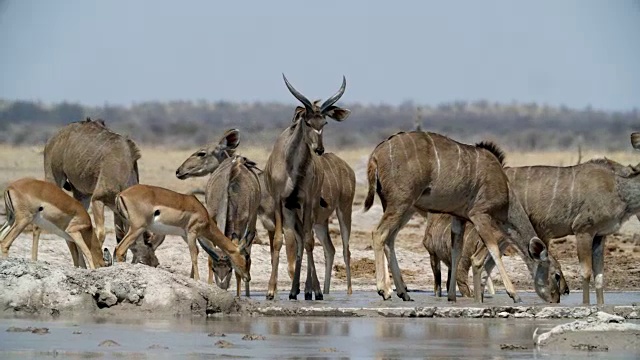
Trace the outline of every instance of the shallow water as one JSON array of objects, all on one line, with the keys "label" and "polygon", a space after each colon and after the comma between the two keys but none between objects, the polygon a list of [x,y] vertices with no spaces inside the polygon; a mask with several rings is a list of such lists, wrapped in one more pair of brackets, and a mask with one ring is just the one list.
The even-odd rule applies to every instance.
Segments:
[{"label": "shallow water", "polygon": [[[272,304],[279,306],[320,306],[343,307],[406,307],[429,306],[476,306],[480,305],[491,306],[514,305],[514,303],[505,291],[497,291],[495,295],[486,295],[483,304],[475,303],[473,298],[462,298],[459,293],[455,303],[448,302],[445,291],[442,297],[438,298],[434,296],[432,291],[410,291],[409,295],[413,301],[406,302],[399,298],[393,293],[390,300],[384,301],[375,291],[356,291],[351,295],[346,295],[346,291],[337,291],[324,295],[324,301],[305,301],[303,292],[298,297],[298,301],[292,301],[288,300],[289,289],[280,289],[278,293],[278,301],[274,302],[265,300],[266,292],[251,292],[252,300],[258,300],[262,306]],[[529,306],[537,305],[542,306],[556,305],[561,306],[582,306],[582,291],[574,291],[567,295],[562,296],[559,304],[552,304],[546,303],[534,292],[523,292],[518,292],[523,302],[516,305]],[[606,306],[627,305],[640,302],[640,291],[625,291],[621,292],[605,292],[605,302]],[[596,297],[595,292],[591,294],[591,305],[595,305]]]},{"label": "shallow water", "polygon": [[[250,317],[229,316],[217,318],[189,318],[165,320],[124,321],[116,318],[67,321],[47,321],[16,319],[0,319],[0,359],[48,358],[114,358],[137,359],[149,358],[160,359],[179,358],[202,359],[223,357],[278,358],[306,358],[341,357],[356,358],[423,357],[522,359],[545,358],[576,358],[586,356],[605,359],[620,358],[635,358],[636,354],[614,352],[588,353],[578,351],[555,353],[533,349],[532,335],[535,329],[546,330],[564,321],[556,320],[539,321],[506,319],[427,319],[361,318]],[[21,327],[48,327],[50,333],[43,335],[28,333],[5,332],[10,326]],[[263,335],[265,340],[241,340],[246,333]],[[527,347],[519,350],[500,350],[501,343]],[[98,345],[105,340],[114,340],[120,346],[104,347]],[[215,343],[221,340],[231,343],[229,348],[219,348]],[[212,332],[225,333],[224,337],[207,335]]]}]

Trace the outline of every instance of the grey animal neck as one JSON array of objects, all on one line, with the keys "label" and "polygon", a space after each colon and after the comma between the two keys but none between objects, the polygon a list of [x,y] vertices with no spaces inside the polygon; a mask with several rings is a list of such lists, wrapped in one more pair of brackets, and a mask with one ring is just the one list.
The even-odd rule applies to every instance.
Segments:
[{"label": "grey animal neck", "polygon": [[529,243],[532,238],[537,236],[528,216],[520,202],[517,198],[514,191],[510,187],[509,202],[508,221],[513,227],[507,229],[507,232],[513,241],[513,243],[521,254],[523,260],[532,273],[534,270],[534,263],[529,254]]},{"label": "grey animal neck", "polygon": [[292,174],[296,174],[299,176],[303,176],[309,161],[312,155],[310,147],[305,140],[304,132],[306,125],[302,119],[295,127],[285,151],[285,156],[288,169],[287,170]]}]

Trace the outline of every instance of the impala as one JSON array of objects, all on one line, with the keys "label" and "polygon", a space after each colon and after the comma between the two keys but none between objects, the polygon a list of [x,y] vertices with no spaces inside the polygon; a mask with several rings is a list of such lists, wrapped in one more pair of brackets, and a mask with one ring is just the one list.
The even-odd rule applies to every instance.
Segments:
[{"label": "impala", "polygon": [[[92,227],[91,219],[81,203],[66,194],[63,190],[48,182],[29,178],[24,178],[13,182],[6,188],[4,195],[6,214],[6,221],[0,230],[0,247],[3,257],[7,257],[10,247],[19,234],[23,232],[27,225],[32,224],[36,226],[33,232],[32,251],[32,260],[37,261],[38,246],[41,229],[59,236],[76,246],[70,247],[74,266],[83,266],[85,261],[80,261],[83,254],[91,269],[104,266],[101,247]],[[79,247],[81,253],[76,252]]]},{"label": "impala", "polygon": [[197,265],[198,250],[196,240],[200,240],[201,245],[213,249],[214,245],[223,250],[230,258],[235,271],[241,275],[248,282],[250,278],[247,268],[247,254],[244,248],[250,244],[242,243],[237,246],[220,232],[214,222],[210,220],[206,209],[194,195],[185,195],[164,188],[148,185],[134,185],[118,194],[116,198],[116,210],[129,226],[128,231],[123,239],[116,247],[114,254],[114,261],[123,261],[127,250],[135,240],[147,230],[159,235],[174,235],[181,236],[189,246],[192,263],[191,275],[195,280],[199,280],[199,273]]}]

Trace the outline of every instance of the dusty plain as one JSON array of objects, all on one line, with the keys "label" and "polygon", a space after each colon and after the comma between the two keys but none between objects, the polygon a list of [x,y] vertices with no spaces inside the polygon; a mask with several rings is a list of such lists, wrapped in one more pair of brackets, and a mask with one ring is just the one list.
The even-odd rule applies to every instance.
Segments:
[{"label": "dusty plain", "polygon": [[[357,192],[353,207],[353,222],[350,242],[354,291],[374,291],[375,287],[371,233],[382,215],[382,210],[377,199],[373,208],[367,213],[362,213],[362,204],[366,191],[366,162],[371,149],[337,150],[338,155],[345,159],[355,170],[357,179]],[[625,223],[618,233],[608,238],[605,251],[605,290],[640,290],[640,224],[635,217]],[[174,149],[141,145],[142,157],[139,164],[141,182],[165,187],[185,193],[204,189],[207,178],[180,180],[175,177],[175,169],[196,149]],[[401,269],[410,290],[430,291],[433,287],[433,278],[430,267],[428,254],[421,244],[425,223],[422,217],[416,215],[399,234],[397,240],[397,251]],[[42,161],[42,146],[24,147],[0,146],[0,191],[10,182],[22,177],[43,178]],[[266,289],[271,270],[269,255],[268,237],[258,220],[259,234],[252,251],[252,274],[251,289],[262,297]],[[550,249],[560,261],[571,291],[581,290],[580,268],[578,263],[574,236],[553,240]],[[161,268],[173,273],[189,276],[190,260],[186,244],[178,237],[169,237],[157,252]],[[577,162],[576,152],[539,152],[533,153],[507,152],[507,165],[514,166],[542,164],[551,165],[568,165]],[[44,234],[40,243],[39,260],[71,265],[71,260],[63,240],[52,235]],[[330,231],[336,250],[335,262],[332,272],[332,292],[344,292],[346,287],[342,247],[337,220],[334,215],[330,225]],[[521,291],[532,291],[532,282],[525,266],[517,255],[505,257],[505,264],[517,289]],[[630,151],[610,153],[585,151],[582,161],[604,156],[625,164],[636,164],[640,159],[640,154]],[[10,257],[30,258],[31,234],[25,231],[11,248]],[[261,167],[265,164],[270,147],[250,147],[240,144],[239,153],[252,159]],[[287,274],[284,250],[281,255],[278,286],[280,299],[286,299],[290,285],[290,280]],[[106,209],[107,239],[104,245],[112,250],[115,246],[112,213]],[[320,282],[323,283],[325,262],[322,248],[316,240],[315,256]],[[206,279],[206,255],[201,251],[199,258],[200,277]],[[498,290],[504,289],[496,270],[492,275]],[[0,213],[4,214],[4,204],[0,204]],[[442,275],[446,278],[446,267]],[[303,261],[303,272],[306,267]]]}]

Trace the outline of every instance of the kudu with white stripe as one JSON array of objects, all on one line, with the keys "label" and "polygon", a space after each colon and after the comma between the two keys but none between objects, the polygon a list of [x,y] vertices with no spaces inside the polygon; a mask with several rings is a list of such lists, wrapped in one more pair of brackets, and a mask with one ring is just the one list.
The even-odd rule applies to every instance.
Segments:
[{"label": "kudu with white stripe", "polygon": [[[246,243],[245,250],[247,254],[247,271],[250,272],[250,265],[251,245],[256,233],[256,221],[261,198],[261,189],[257,174],[260,171],[253,162],[241,156],[235,155],[223,161],[220,165],[210,176],[206,189],[206,205],[210,218],[215,221],[219,229],[236,244]],[[209,283],[211,283],[214,273],[216,284],[223,289],[227,289],[229,285],[231,265],[229,257],[221,252],[209,253]],[[240,296],[241,276],[236,272],[237,296]],[[245,282],[245,296],[250,297],[250,289],[249,282]]]},{"label": "kudu with white stripe", "polygon": [[[429,213],[427,217],[427,223],[423,244],[429,253],[431,265],[435,280],[434,291],[437,297],[441,296],[441,281],[440,260],[449,268],[449,277],[447,283],[447,289],[451,278],[451,238],[450,229],[452,217],[446,214],[437,214]],[[483,262],[489,257],[483,242],[472,223],[466,221],[462,251],[458,265],[456,282],[463,296],[469,297],[473,296],[468,283],[468,273],[474,262],[474,254],[479,257],[478,268],[473,270],[479,273],[486,269],[485,275],[489,275],[495,263],[487,263]],[[560,293],[565,294],[570,293],[564,277],[560,281]],[[481,279],[489,286],[489,293],[495,294],[491,277]],[[533,259],[520,253],[522,259],[529,268],[534,264],[526,264]],[[503,253],[506,249],[508,242],[503,240],[499,245]],[[548,239],[542,239],[548,247]],[[551,261],[557,261],[549,254]]]},{"label": "kudu with white stripe", "polygon": [[[322,244],[325,257],[325,272],[323,293],[327,295],[330,291],[331,275],[334,261],[335,249],[328,228],[330,215],[335,211],[338,219],[343,248],[343,257],[346,270],[347,294],[352,294],[350,259],[349,243],[351,228],[352,205],[355,194],[356,179],[354,171],[343,159],[332,153],[325,153],[319,157],[318,163],[324,175],[321,191],[321,200],[314,211],[313,230]],[[262,223],[269,234],[270,241],[274,240],[275,229],[274,219],[275,215],[274,203],[270,197],[263,197],[259,214]],[[287,243],[287,256],[289,273],[292,278],[295,264],[295,248],[292,243]]]},{"label": "kudu with white stripe", "polygon": [[[549,302],[560,302],[559,284],[562,277],[561,270],[550,260],[546,246],[537,236],[523,208],[510,187],[497,155],[499,151],[495,145],[486,143],[471,145],[459,143],[442,135],[424,132],[398,133],[379,144],[370,156],[367,171],[369,189],[365,203],[365,211],[372,206],[375,193],[380,197],[384,212],[383,216],[373,234],[373,247],[375,255],[377,288],[383,299],[390,299],[392,288],[389,280],[387,260],[390,266],[398,295],[405,301],[410,300],[395,254],[395,238],[398,232],[410,219],[415,212],[425,215],[429,212],[452,214],[452,279],[456,278],[458,260],[461,252],[465,221],[471,221],[474,225],[498,266],[508,294],[516,303],[520,301],[501,261],[499,243],[505,239],[513,244],[525,256],[531,257],[530,270],[534,279],[535,290],[542,299]],[[449,281],[448,300],[455,301],[455,281]]]},{"label": "kudu with white stripe", "polygon": [[[279,256],[282,245],[283,230],[286,243],[296,242],[296,254],[293,281],[289,295],[289,299],[296,299],[300,291],[299,286],[303,249],[307,254],[307,279],[305,285],[305,299],[311,299],[313,290],[316,300],[324,298],[315,271],[312,252],[314,245],[312,230],[313,222],[313,212],[317,207],[321,197],[321,191],[324,174],[318,162],[318,156],[324,152],[322,141],[322,132],[328,117],[338,121],[344,121],[351,111],[333,105],[344,95],[347,80],[343,77],[342,85],[338,91],[319,106],[309,100],[292,86],[283,74],[283,78],[287,87],[294,97],[305,106],[296,108],[291,126],[284,130],[276,141],[265,167],[265,185],[275,204],[274,240],[271,244],[271,258],[272,270],[266,299],[274,299],[277,287]],[[300,211],[302,219],[298,216]]]},{"label": "kudu with white stripe", "polygon": [[[140,153],[135,143],[130,139],[114,132],[109,129],[102,120],[87,120],[72,123],[63,127],[47,141],[44,150],[44,166],[45,180],[71,191],[76,199],[81,202],[86,209],[91,205],[96,235],[101,245],[105,241],[104,210],[105,205],[114,211],[114,222],[117,242],[120,242],[126,230],[123,224],[123,220],[115,212],[115,198],[118,193],[130,186],[139,183],[139,176],[137,163],[140,158]],[[70,243],[70,247],[76,246]]]},{"label": "kudu with white stripe", "polygon": [[[441,270],[440,263],[442,262],[448,267],[447,288],[448,290],[451,279],[451,230],[452,216],[445,214],[440,214],[428,213],[426,219],[427,225],[425,229],[425,234],[423,240],[423,245],[430,255],[430,264],[434,278],[434,292],[435,296],[440,297],[442,293]],[[484,246],[480,238],[470,222],[466,222],[463,240],[463,244],[457,271],[456,276],[456,282],[461,293],[465,297],[472,297],[472,293],[468,283],[468,276],[472,263],[472,256],[476,251],[478,246]]]},{"label": "kudu with white stripe", "polygon": [[[567,167],[535,166],[506,168],[505,171],[514,189],[538,234],[545,241],[570,235],[575,235],[579,262],[582,270],[583,304],[590,304],[589,288],[592,275],[594,279],[597,305],[604,305],[604,248],[606,236],[615,233],[626,220],[640,212],[640,164],[626,166],[605,158],[587,161],[581,164]],[[634,148],[640,148],[640,133],[633,133],[630,139]],[[490,271],[493,266],[491,260],[487,258],[488,264],[484,264],[486,270]],[[473,265],[478,267],[483,266],[482,261],[483,256],[479,254],[477,258],[479,263]]]},{"label": "kudu with white stripe", "polygon": [[[256,220],[260,208],[263,190],[259,178],[262,173],[251,160],[234,154],[240,142],[239,129],[231,129],[226,131],[219,142],[210,144],[197,151],[184,161],[182,165],[176,170],[176,176],[180,179],[210,175],[205,192],[206,207],[210,217],[224,234],[235,242],[247,242],[246,251],[250,256],[251,250],[251,245],[256,233]],[[209,277],[208,282],[212,283],[214,278],[217,285],[223,289],[227,289],[231,280],[232,268],[229,257],[217,251],[210,251],[203,247],[209,255]],[[237,295],[240,296],[240,277],[236,272],[237,288]],[[245,295],[250,297],[250,288],[249,283],[245,282]],[[251,262],[249,257],[247,265],[249,272]]]}]

